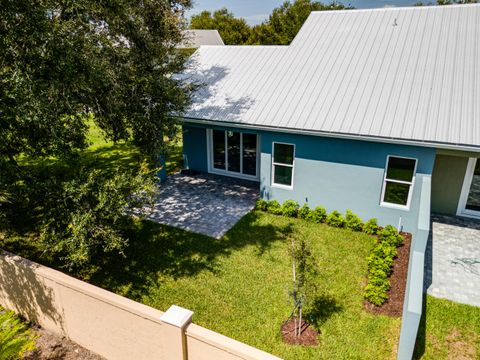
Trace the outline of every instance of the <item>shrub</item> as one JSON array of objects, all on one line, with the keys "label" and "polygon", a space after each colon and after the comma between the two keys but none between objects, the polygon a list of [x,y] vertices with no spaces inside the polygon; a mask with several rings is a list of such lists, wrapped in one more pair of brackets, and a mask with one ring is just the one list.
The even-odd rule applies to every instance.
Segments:
[{"label": "shrub", "polygon": [[345,220],[340,213],[336,210],[335,210],[327,216],[326,221],[327,224],[334,227],[340,228],[345,226]]},{"label": "shrub", "polygon": [[350,210],[348,209],[346,212],[345,221],[346,227],[354,231],[361,231],[363,227],[362,220],[355,214]]},{"label": "shrub", "polygon": [[371,303],[377,306],[381,306],[388,298],[387,292],[390,288],[390,284],[388,279],[375,278],[370,279],[369,277],[369,282],[365,288],[365,292],[364,297]]},{"label": "shrub", "polygon": [[305,203],[298,211],[298,217],[302,219],[307,219],[311,211],[307,203]]},{"label": "shrub", "polygon": [[22,322],[18,318],[12,311],[4,311],[0,308],[0,317],[0,359],[17,359],[22,358],[22,355],[27,351],[34,350],[36,337],[32,331]]},{"label": "shrub", "polygon": [[320,206],[317,206],[317,207],[309,212],[306,218],[309,221],[316,223],[320,223],[325,221],[326,217],[326,209]]},{"label": "shrub", "polygon": [[299,205],[296,201],[292,200],[287,200],[282,204],[281,209],[281,211],[284,216],[291,217],[297,217],[299,209]]},{"label": "shrub", "polygon": [[255,209],[261,211],[265,211],[267,210],[268,202],[264,199],[258,199],[255,205]]},{"label": "shrub", "polygon": [[281,207],[280,203],[276,200],[270,200],[269,202],[268,200],[267,211],[269,213],[277,215],[281,215],[282,211],[281,212]]},{"label": "shrub", "polygon": [[376,235],[379,229],[379,227],[377,223],[377,219],[376,218],[372,218],[365,223],[363,227],[363,231],[368,235]]},{"label": "shrub", "polygon": [[388,243],[396,248],[402,244],[404,239],[402,235],[398,233],[397,229],[394,227],[390,225],[388,225],[378,233],[379,238],[380,242],[384,243]]}]

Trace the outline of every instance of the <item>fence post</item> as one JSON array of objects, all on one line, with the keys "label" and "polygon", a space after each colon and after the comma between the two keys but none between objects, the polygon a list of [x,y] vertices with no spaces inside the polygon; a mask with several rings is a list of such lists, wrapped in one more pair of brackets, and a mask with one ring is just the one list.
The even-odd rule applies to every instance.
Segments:
[{"label": "fence post", "polygon": [[165,358],[170,360],[187,360],[187,352],[186,343],[185,328],[191,323],[193,312],[187,309],[174,305],[172,305],[161,317],[160,319],[168,329],[166,332],[167,335],[164,340],[164,344]]}]

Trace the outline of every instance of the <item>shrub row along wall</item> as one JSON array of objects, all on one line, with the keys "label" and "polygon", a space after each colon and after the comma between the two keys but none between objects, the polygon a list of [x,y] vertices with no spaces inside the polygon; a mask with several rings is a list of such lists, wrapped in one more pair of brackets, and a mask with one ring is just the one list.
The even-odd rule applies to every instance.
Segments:
[{"label": "shrub row along wall", "polygon": [[161,320],[162,316],[167,314],[86,283],[49,268],[0,250],[0,304],[5,307],[11,309],[48,330],[67,337],[86,348],[108,359],[120,359],[192,360],[213,359],[228,360],[247,359],[278,360],[277,357],[188,322],[182,328]]}]

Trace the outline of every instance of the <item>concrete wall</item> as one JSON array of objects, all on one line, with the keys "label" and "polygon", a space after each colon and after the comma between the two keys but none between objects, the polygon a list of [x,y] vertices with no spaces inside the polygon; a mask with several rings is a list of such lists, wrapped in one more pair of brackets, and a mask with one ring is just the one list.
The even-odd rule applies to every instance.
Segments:
[{"label": "concrete wall", "polygon": [[468,162],[468,157],[464,156],[446,155],[438,154],[436,158],[435,164],[432,177],[432,199],[431,208],[433,212],[451,215],[456,215],[458,205]]},{"label": "concrete wall", "polygon": [[[0,250],[0,305],[13,310],[50,331],[67,337],[86,348],[108,359],[123,360],[137,359],[178,360],[193,359],[212,359],[227,360],[246,359],[279,360],[274,356],[190,323],[191,315],[180,319],[182,324],[178,324],[170,309],[165,313],[91,285],[54,270],[29,261]],[[188,316],[189,311],[181,308]],[[189,345],[187,352],[187,341]]]},{"label": "concrete wall", "polygon": [[415,230],[413,234],[409,263],[406,292],[404,302],[401,331],[397,356],[398,360],[408,360],[412,359],[419,326],[423,309],[423,290],[424,268],[425,252],[430,230],[430,213],[431,191],[431,177],[425,176],[419,186],[421,193],[420,198],[418,222]]},{"label": "concrete wall", "polygon": [[[260,135],[261,148],[260,181],[260,190],[263,197],[269,199],[275,198],[281,202],[288,199],[296,200],[301,204],[308,202],[311,207],[319,205],[326,207],[329,212],[335,210],[342,212],[349,208],[365,220],[376,217],[381,225],[397,225],[401,216],[404,230],[413,231],[417,224],[420,191],[416,184],[421,183],[423,178],[432,174],[435,157],[435,149],[384,143],[340,139],[275,132],[251,131]],[[388,155],[393,155],[418,158],[417,173],[410,210],[395,209],[380,206],[384,172]],[[272,144],[275,141],[295,144],[294,186],[292,190],[271,187],[271,162]],[[187,156],[207,159],[207,152],[202,142],[205,137],[205,128],[198,125],[187,125],[188,133],[198,137],[186,139],[190,144],[184,144]],[[200,162],[198,169],[203,171],[205,165]],[[222,129],[233,129],[231,128],[211,127]],[[191,144],[201,144],[197,148]]]}]

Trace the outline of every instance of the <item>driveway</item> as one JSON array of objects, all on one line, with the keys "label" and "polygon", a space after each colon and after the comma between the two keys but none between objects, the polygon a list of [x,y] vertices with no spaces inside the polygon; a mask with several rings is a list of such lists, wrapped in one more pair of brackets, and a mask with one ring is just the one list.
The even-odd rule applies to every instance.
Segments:
[{"label": "driveway", "polygon": [[254,207],[259,194],[259,183],[226,177],[203,174],[194,176],[178,174],[172,174],[160,187],[159,194],[156,200],[155,205],[149,216],[153,221],[216,238],[220,238]]},{"label": "driveway", "polygon": [[471,305],[480,306],[480,221],[463,218],[438,215],[432,215],[431,235],[427,247],[425,263],[425,287],[428,293],[433,296]]}]

